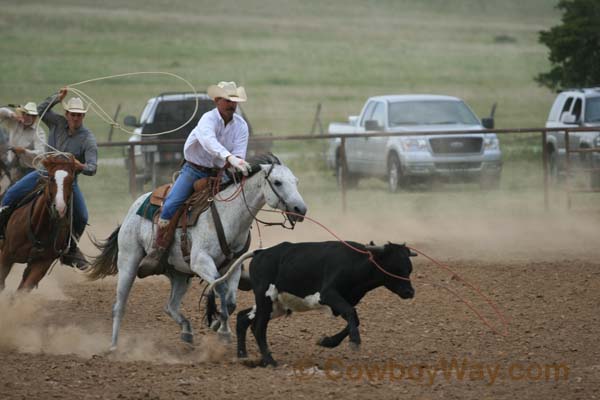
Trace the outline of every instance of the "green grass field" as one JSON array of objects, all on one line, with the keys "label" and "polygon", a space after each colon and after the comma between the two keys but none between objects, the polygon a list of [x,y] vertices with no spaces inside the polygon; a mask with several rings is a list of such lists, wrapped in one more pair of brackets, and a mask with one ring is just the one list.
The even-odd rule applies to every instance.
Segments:
[{"label": "green grass field", "polygon": [[[53,2],[29,1],[3,4],[0,22],[2,62],[0,66],[0,104],[39,100],[64,85],[107,75],[139,71],[165,71],[179,74],[192,82],[199,91],[220,80],[234,80],[246,86],[250,99],[245,108],[257,131],[278,134],[303,134],[310,130],[317,103],[323,103],[322,122],[343,121],[350,114],[358,113],[366,97],[385,93],[442,93],[463,97],[481,117],[487,115],[493,102],[498,102],[497,125],[501,127],[530,127],[543,125],[553,97],[551,91],[536,86],[532,77],[548,68],[547,49],[537,42],[538,32],[557,24],[560,16],[554,8],[556,0],[540,0],[492,2],[481,0],[371,1],[256,1],[235,2],[147,1],[107,2],[58,0]],[[139,114],[147,98],[160,92],[187,89],[180,81],[160,76],[142,76],[93,83],[81,87],[111,113],[122,103],[124,114]],[[91,114],[87,122],[95,131],[100,140],[105,139],[108,127]]]},{"label": "green grass field", "polygon": [[[495,2],[481,0],[325,1],[199,1],[122,1],[58,0],[53,2],[31,1],[3,4],[0,22],[2,62],[0,66],[0,104],[39,101],[62,86],[102,76],[140,71],[162,71],[178,74],[192,82],[199,92],[219,80],[234,80],[246,87],[250,100],[243,106],[257,133],[269,132],[275,135],[306,134],[310,131],[318,102],[322,104],[321,119],[326,130],[328,122],[346,120],[348,115],[358,113],[367,96],[392,93],[441,93],[464,98],[480,116],[487,116],[493,103],[497,103],[496,126],[500,128],[542,127],[555,94],[532,81],[536,74],[548,70],[547,49],[538,43],[538,33],[560,23],[560,15],[555,8],[556,0],[509,0]],[[161,92],[187,90],[183,82],[160,75],[145,75],[85,84],[78,87],[93,97],[110,114],[121,104],[120,122],[126,114],[138,115],[148,98]],[[502,187],[508,189],[540,185],[540,135],[505,135],[500,138],[506,161]],[[275,145],[276,151],[319,153],[325,144],[295,142]],[[89,189],[101,194],[107,189],[90,181],[112,180],[111,187],[128,184],[125,175],[115,183],[115,168],[109,168],[107,173],[90,180]],[[109,127],[91,112],[86,118],[86,124],[93,129],[99,141],[106,141]],[[323,173],[324,162],[316,160],[314,168],[321,171],[319,180],[307,172],[311,184],[328,187],[334,182],[329,172]],[[101,158],[121,156],[121,149],[101,149]],[[113,140],[126,140],[129,135],[116,131]],[[527,166],[509,164],[514,160],[528,161]]]}]

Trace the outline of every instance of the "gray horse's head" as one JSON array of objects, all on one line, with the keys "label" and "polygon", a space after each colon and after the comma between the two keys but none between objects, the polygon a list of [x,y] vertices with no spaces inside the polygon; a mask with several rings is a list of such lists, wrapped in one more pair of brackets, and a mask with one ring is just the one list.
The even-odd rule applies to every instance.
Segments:
[{"label": "gray horse's head", "polygon": [[260,172],[264,175],[266,183],[262,186],[263,194],[266,202],[270,207],[279,209],[286,212],[288,219],[292,222],[302,222],[307,211],[306,205],[298,190],[298,180],[287,166],[285,166],[274,154],[269,154],[258,156],[250,160],[252,174]]}]

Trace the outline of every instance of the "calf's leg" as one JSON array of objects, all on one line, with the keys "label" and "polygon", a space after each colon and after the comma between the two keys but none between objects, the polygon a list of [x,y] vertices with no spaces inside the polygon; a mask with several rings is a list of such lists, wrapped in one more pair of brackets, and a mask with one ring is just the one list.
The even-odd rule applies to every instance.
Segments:
[{"label": "calf's leg", "polygon": [[341,295],[335,291],[330,291],[321,294],[321,303],[329,306],[335,314],[341,315],[347,322],[347,327],[339,333],[333,337],[337,339],[339,335],[339,341],[341,342],[346,335],[342,336],[346,328],[348,329],[348,334],[350,337],[350,344],[352,348],[357,349],[359,348],[361,341],[358,328],[359,322],[358,316],[355,309]]},{"label": "calf's leg", "polygon": [[238,358],[246,358],[247,356],[246,340],[247,328],[254,322],[251,318],[251,314],[254,308],[252,307],[238,312],[237,319],[236,329],[237,343],[237,354]]},{"label": "calf's leg", "polygon": [[256,312],[254,326],[254,335],[261,353],[261,359],[258,366],[264,367],[271,365],[275,367],[277,364],[273,358],[269,350],[266,336],[267,334],[267,328],[273,308],[273,304],[270,298],[263,295],[256,296]]},{"label": "calf's leg", "polygon": [[[337,347],[348,335],[350,330],[348,323],[341,331],[334,335],[330,336],[324,336],[316,343],[322,347],[333,348]],[[355,318],[356,316],[357,327],[361,324],[356,313]]]}]

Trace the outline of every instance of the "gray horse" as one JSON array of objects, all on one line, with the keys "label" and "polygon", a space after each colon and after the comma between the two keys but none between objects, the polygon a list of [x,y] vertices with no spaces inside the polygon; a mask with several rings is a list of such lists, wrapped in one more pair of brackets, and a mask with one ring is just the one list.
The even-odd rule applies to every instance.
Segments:
[{"label": "gray horse", "polygon": [[[232,185],[219,194],[215,200],[229,248],[235,253],[241,251],[245,246],[255,214],[266,204],[273,208],[292,212],[287,217],[292,223],[303,219],[307,208],[297,188],[297,179],[290,170],[271,154],[251,161],[252,168],[250,174],[243,184],[243,192],[229,202],[219,202],[218,198],[226,199],[239,188],[239,184]],[[118,273],[116,301],[113,307],[113,325],[111,350],[116,349],[119,331],[129,293],[136,276],[140,261],[151,248],[153,240],[153,229],[152,222],[138,215],[137,211],[148,195],[144,194],[137,199],[130,208],[121,226],[116,229],[104,243],[95,243],[102,253],[93,260],[89,274],[91,279],[97,279]],[[191,276],[198,276],[210,284],[220,277],[217,267],[223,264],[226,258],[221,249],[211,212],[205,212],[200,217],[196,225],[188,229],[188,240],[191,244],[189,264],[182,256],[179,233],[177,232],[167,260],[170,267],[165,274],[171,282],[171,292],[165,310],[181,327],[181,339],[192,344],[193,334],[190,322],[179,310],[181,302],[189,286]],[[236,305],[236,293],[241,273],[235,273],[223,284],[217,286],[216,291],[220,300],[221,308],[216,325],[220,336],[228,340],[231,335],[228,320]]]}]

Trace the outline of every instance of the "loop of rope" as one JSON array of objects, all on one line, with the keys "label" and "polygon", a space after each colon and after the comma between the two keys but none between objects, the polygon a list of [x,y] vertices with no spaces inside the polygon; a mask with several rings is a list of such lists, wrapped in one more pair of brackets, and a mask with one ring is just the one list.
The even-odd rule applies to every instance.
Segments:
[{"label": "loop of rope", "polygon": [[[107,123],[126,133],[141,136],[153,137],[163,135],[174,132],[191,122],[197,113],[199,105],[196,88],[187,80],[179,75],[173,73],[161,71],[142,71],[138,72],[134,72],[111,75],[103,77],[95,78],[86,80],[68,85],[66,86],[75,93],[80,95],[86,98],[94,111]],[[194,111],[188,120],[176,128],[166,131],[155,133],[149,133],[141,134],[134,131],[123,128],[120,124],[113,120],[111,116],[89,96],[79,89],[73,89],[73,87],[89,83],[116,78],[122,78],[137,75],[164,75],[178,79],[185,83],[191,90],[194,95],[195,103],[195,107]],[[100,113],[104,114],[104,118],[101,114]]]},{"label": "loop of rope", "polygon": [[[69,90],[86,101],[91,109],[106,123],[118,129],[131,135],[146,136],[153,137],[163,135],[177,131],[183,126],[191,122],[197,113],[199,105],[196,88],[186,79],[176,74],[162,71],[140,71],[106,76],[86,80],[66,85]],[[195,103],[195,107],[194,111],[188,120],[181,125],[171,130],[149,134],[143,134],[130,130],[124,128],[109,115],[93,98],[80,89],[74,87],[89,83],[110,79],[127,77],[137,75],[164,75],[175,78],[182,81],[190,88],[194,95]],[[42,138],[39,126],[45,115],[52,106],[58,95],[54,95],[54,97],[49,103],[40,115],[35,124],[35,131],[38,138],[46,147],[53,151],[41,154],[43,156],[46,154],[67,154],[55,148]],[[35,170],[41,171],[39,165],[34,165]]]}]

